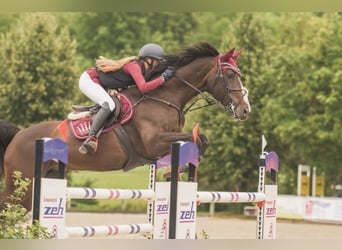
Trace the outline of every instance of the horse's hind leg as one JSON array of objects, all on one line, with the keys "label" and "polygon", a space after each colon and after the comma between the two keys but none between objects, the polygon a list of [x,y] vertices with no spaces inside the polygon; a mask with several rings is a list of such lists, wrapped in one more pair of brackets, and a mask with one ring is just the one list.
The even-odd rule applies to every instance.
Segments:
[{"label": "horse's hind leg", "polygon": [[197,141],[197,145],[199,149],[199,153],[201,156],[204,155],[205,152],[209,146],[209,139],[203,134],[199,134],[198,137]]}]

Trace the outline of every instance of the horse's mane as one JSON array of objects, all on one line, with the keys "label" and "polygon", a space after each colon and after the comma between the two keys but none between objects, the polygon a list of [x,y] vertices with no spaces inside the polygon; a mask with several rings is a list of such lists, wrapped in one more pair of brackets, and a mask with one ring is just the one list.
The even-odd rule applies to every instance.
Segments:
[{"label": "horse's mane", "polygon": [[194,60],[198,58],[212,56],[216,56],[220,53],[211,45],[205,42],[201,42],[193,46],[184,47],[181,52],[177,54],[173,54],[165,55],[163,61],[153,69],[146,74],[146,80],[152,79],[160,75],[169,65],[176,69],[184,66],[188,64]]}]

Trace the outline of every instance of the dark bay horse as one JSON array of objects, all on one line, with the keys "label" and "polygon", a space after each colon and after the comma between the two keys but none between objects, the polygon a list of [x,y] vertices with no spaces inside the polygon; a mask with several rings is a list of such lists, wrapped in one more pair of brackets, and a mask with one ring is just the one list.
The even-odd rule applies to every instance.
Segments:
[{"label": "dark bay horse", "polygon": [[[66,128],[66,135],[63,136],[59,128],[63,121],[46,121],[20,130],[19,132],[15,131],[15,125],[7,125],[14,128],[13,138],[5,151],[3,168],[2,174],[5,178],[6,185],[4,191],[0,196],[0,209],[2,208],[8,197],[13,191],[12,176],[14,171],[22,171],[23,177],[32,178],[34,174],[35,140],[44,137],[59,138],[65,140],[68,144],[69,150],[68,163],[65,171],[76,170],[109,171],[116,170],[127,170],[153,162],[164,155],[170,153],[171,143],[178,141],[194,141],[192,133],[182,133],[182,129],[185,122],[185,109],[196,95],[206,99],[212,105],[214,101],[209,95],[213,96],[220,105],[235,119],[246,120],[251,109],[248,99],[248,91],[242,84],[240,72],[236,64],[236,60],[240,53],[231,49],[223,54],[219,53],[214,47],[207,43],[200,43],[193,46],[184,48],[179,54],[167,55],[162,63],[147,77],[152,78],[160,74],[166,67],[171,66],[175,69],[175,75],[167,83],[148,93],[143,94],[135,87],[129,88],[123,91],[134,104],[134,117],[114,131],[104,133],[100,136],[98,149],[95,154],[83,155],[77,151],[82,141],[74,137],[68,122]],[[43,167],[43,176],[50,177],[56,177],[57,165],[54,161],[47,161]],[[207,137],[201,133],[195,140],[202,155],[209,144]],[[23,204],[29,211],[31,208],[31,188]],[[4,135],[0,134],[2,140]]]}]

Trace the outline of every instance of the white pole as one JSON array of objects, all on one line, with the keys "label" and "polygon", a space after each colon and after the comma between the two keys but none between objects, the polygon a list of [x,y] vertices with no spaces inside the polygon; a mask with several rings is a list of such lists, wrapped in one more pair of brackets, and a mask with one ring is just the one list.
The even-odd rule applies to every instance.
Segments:
[{"label": "white pole", "polygon": [[[150,164],[149,171],[149,180],[148,189],[152,190],[155,192],[156,171],[156,164]],[[154,199],[152,200],[148,200],[147,209],[148,223],[154,225]],[[153,238],[153,232],[151,232],[151,235],[147,238]]]},{"label": "white pole", "polygon": [[213,202],[212,201],[209,205],[209,215],[210,217],[214,217],[215,211],[215,203]]},{"label": "white pole", "polygon": [[75,199],[142,199],[149,200],[154,199],[154,191],[152,190],[147,189],[143,190],[127,189],[117,189],[95,188],[89,188],[73,187],[69,187],[68,186],[67,191],[68,198]]},{"label": "white pole", "polygon": [[312,185],[311,187],[312,197],[315,197],[316,195],[316,168],[314,165],[312,175]]},{"label": "white pole", "polygon": [[265,199],[265,195],[264,193],[240,192],[212,192],[198,191],[197,194],[197,200],[202,203],[238,203],[257,202],[264,201]]},{"label": "white pole", "polygon": [[298,165],[297,176],[297,196],[301,196],[301,185],[302,169],[302,165],[300,164]]},{"label": "white pole", "polygon": [[[259,176],[258,189],[258,193],[265,193],[265,187],[266,167],[266,157],[265,152],[264,150],[267,144],[265,137],[262,134],[262,149],[261,153],[259,157]],[[258,207],[257,220],[257,239],[263,239],[264,216],[264,206],[260,206]]]},{"label": "white pole", "polygon": [[153,225],[151,224],[129,224],[125,225],[117,225],[95,226],[91,226],[71,227],[67,227],[66,229],[68,237],[85,237],[106,236],[122,234],[132,234],[143,233],[152,232],[153,230]]}]

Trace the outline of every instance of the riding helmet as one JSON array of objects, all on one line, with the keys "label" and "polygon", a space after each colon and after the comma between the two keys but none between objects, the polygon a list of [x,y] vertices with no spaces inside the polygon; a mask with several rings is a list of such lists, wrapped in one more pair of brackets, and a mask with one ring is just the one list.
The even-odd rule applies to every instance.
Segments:
[{"label": "riding helmet", "polygon": [[160,60],[163,59],[164,53],[162,47],[157,44],[152,44],[152,43],[150,44],[145,44],[140,50],[138,56],[140,58],[148,57],[155,58]]}]

